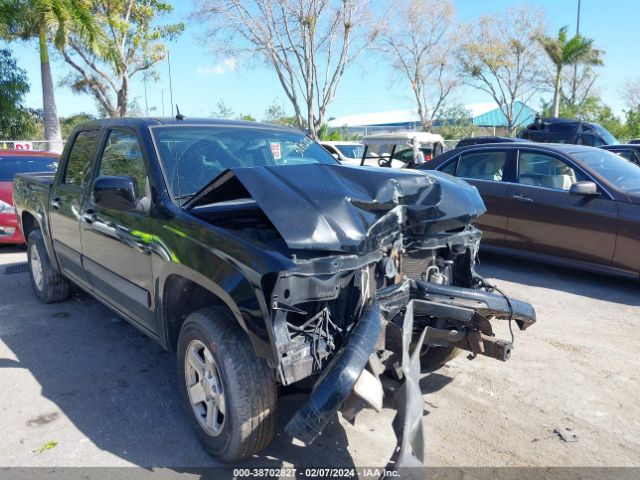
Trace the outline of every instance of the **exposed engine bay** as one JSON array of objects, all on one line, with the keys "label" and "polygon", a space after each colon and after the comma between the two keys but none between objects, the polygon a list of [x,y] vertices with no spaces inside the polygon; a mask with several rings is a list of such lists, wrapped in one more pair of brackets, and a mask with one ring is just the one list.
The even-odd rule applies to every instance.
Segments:
[{"label": "exposed engine bay", "polygon": [[378,377],[388,371],[403,384],[395,393],[399,414],[397,464],[410,465],[423,463],[422,398],[418,383],[420,367],[437,368],[459,349],[469,351],[471,359],[479,354],[504,361],[510,356],[514,340],[496,339],[490,322],[496,319],[515,323],[523,330],[535,322],[535,311],[529,304],[509,298],[474,272],[481,233],[471,222],[485,210],[476,188],[447,176],[383,170],[369,176],[367,168],[320,165],[305,169],[306,181],[296,177],[295,167],[287,167],[287,172],[266,167],[228,171],[190,202],[194,214],[216,226],[233,231],[241,237],[285,256],[291,267],[262,276],[262,291],[270,312],[270,326],[278,360],[274,367],[279,382],[286,386],[317,375],[309,401],[290,421],[284,430],[307,443],[312,442],[339,409],[352,419],[365,404],[380,410],[382,403],[382,385]]}]

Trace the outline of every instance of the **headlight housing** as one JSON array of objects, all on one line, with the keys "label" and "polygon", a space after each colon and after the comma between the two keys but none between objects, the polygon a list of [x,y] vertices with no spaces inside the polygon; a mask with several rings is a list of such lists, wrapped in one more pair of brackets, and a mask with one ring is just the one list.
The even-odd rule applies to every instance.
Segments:
[{"label": "headlight housing", "polygon": [[1,200],[0,201],[0,214],[8,214],[15,213],[15,209],[14,206],[7,203]]}]

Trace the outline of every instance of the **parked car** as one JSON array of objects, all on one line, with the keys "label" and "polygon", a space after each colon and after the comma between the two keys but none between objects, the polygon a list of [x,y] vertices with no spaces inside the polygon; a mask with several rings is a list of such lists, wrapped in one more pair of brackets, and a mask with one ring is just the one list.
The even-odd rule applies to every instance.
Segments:
[{"label": "parked car", "polygon": [[479,144],[496,143],[519,142],[523,142],[523,139],[514,137],[487,136],[480,136],[478,137],[469,137],[462,139],[457,143],[456,148],[473,145]]},{"label": "parked car", "polygon": [[[19,174],[14,181],[15,202],[22,230],[28,239],[29,270],[34,293],[44,304],[66,299],[71,280],[171,351],[177,352],[179,388],[186,411],[200,441],[211,454],[224,461],[239,461],[265,448],[275,433],[278,387],[312,379],[315,383],[307,401],[285,426],[286,433],[311,444],[352,393],[377,409],[382,408],[383,387],[378,377],[386,367],[402,375],[396,400],[403,422],[398,423],[399,465],[423,461],[424,450],[422,425],[423,399],[419,387],[419,362],[436,369],[461,349],[506,361],[512,344],[494,337],[489,319],[514,320],[522,330],[536,321],[532,305],[496,294],[473,270],[480,232],[470,223],[485,211],[477,189],[447,175],[343,166],[311,139],[291,129],[252,122],[125,118],[89,122],[78,127],[67,143],[56,175]],[[363,407],[361,401],[349,402],[350,419]]]},{"label": "parked car", "polygon": [[584,122],[576,119],[556,118],[542,118],[535,121],[526,128],[520,131],[517,136],[523,139],[535,142],[548,143],[577,144],[592,146],[611,145],[619,143],[617,139],[601,125],[591,122]]},{"label": "parked car", "polygon": [[640,144],[619,144],[615,145],[607,145],[598,147],[614,153],[628,160],[636,165],[640,166]]},{"label": "parked car", "polygon": [[422,156],[422,161],[429,161],[444,151],[444,138],[440,135],[427,132],[397,132],[366,135],[363,139],[364,151],[359,162],[348,162],[353,164],[399,168],[410,168],[415,166],[413,143],[417,144]]},{"label": "parked car", "polygon": [[25,240],[18,226],[18,222],[13,204],[12,187],[15,173],[36,172],[55,172],[59,155],[54,153],[18,150],[0,150],[0,244],[24,244]]},{"label": "parked car", "polygon": [[452,150],[420,168],[438,170],[464,179],[479,189],[488,212],[475,222],[483,232],[482,249],[572,267],[639,278],[640,262],[640,169],[617,155],[602,149],[575,145],[553,145],[521,143],[494,145],[479,145]]},{"label": "parked car", "polygon": [[356,162],[360,160],[364,151],[364,145],[358,142],[338,141],[320,141],[319,143],[335,158],[342,163]]}]

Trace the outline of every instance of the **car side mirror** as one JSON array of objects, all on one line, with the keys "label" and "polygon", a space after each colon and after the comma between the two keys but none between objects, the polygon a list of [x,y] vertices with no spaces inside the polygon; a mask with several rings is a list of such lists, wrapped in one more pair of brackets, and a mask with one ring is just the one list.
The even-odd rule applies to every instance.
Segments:
[{"label": "car side mirror", "polygon": [[572,195],[590,196],[599,194],[597,186],[594,182],[590,181],[581,181],[575,183],[571,185],[569,192]]},{"label": "car side mirror", "polygon": [[340,160],[340,158],[338,154],[337,153],[333,153],[331,154],[336,160]]},{"label": "car side mirror", "polygon": [[95,204],[100,207],[113,210],[135,210],[136,206],[136,202],[135,183],[132,177],[126,176],[103,176],[97,178],[94,183],[92,195]]}]

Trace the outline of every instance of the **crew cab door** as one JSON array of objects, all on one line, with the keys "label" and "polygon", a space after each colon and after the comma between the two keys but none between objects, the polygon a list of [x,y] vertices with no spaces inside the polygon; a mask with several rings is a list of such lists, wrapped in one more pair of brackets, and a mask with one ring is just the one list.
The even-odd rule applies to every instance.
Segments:
[{"label": "crew cab door", "polygon": [[80,227],[80,221],[86,186],[96,152],[100,135],[100,130],[91,130],[79,131],[72,140],[69,152],[63,160],[64,164],[60,166],[60,173],[56,176],[50,196],[49,215],[50,230],[55,252],[62,271],[74,281],[81,284],[88,284],[88,278],[82,266],[81,256],[82,252],[82,243]]},{"label": "crew cab door", "polygon": [[512,183],[509,192],[509,214],[507,238],[505,246],[512,248],[603,265],[610,265],[615,248],[617,225],[617,209],[616,202],[608,198],[605,193],[599,196],[570,195],[569,190],[572,184],[578,181],[592,181],[587,175],[565,159],[550,153],[520,148],[517,165],[517,183]]},{"label": "crew cab door", "polygon": [[92,193],[87,196],[82,210],[81,225],[83,240],[83,263],[93,288],[110,303],[140,323],[143,328],[156,332],[156,325],[152,309],[153,287],[151,261],[152,220],[149,216],[150,204],[150,192],[146,168],[140,143],[134,131],[128,129],[114,128],[106,132],[105,138],[96,162],[89,191],[92,192],[97,178],[107,176],[127,176],[133,178],[136,188],[136,207],[130,210],[119,210],[106,208],[97,204]]}]

